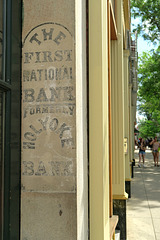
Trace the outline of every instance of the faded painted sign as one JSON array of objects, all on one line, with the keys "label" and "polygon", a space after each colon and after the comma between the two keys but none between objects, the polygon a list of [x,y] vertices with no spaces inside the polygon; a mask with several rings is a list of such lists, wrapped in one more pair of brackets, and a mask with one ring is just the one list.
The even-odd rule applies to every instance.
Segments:
[{"label": "faded painted sign", "polygon": [[23,156],[22,167],[23,182],[22,180],[23,190],[40,191],[44,189],[47,191],[75,191],[76,163],[76,146],[75,119],[76,108],[75,93],[74,41],[71,32],[64,26],[57,23],[49,22],[36,26],[25,36],[23,44],[22,65],[23,65],[22,72],[22,122],[23,126],[22,139]]}]

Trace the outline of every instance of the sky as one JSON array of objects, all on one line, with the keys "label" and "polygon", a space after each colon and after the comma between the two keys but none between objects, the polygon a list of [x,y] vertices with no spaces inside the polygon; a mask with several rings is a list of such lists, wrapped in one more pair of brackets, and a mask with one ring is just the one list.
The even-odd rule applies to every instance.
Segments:
[{"label": "sky", "polygon": [[148,51],[156,47],[151,43],[150,42],[145,40],[141,37],[139,36],[137,41],[138,55],[142,54],[143,50],[144,52],[147,51]]},{"label": "sky", "polygon": [[[151,43],[149,41],[145,40],[140,36],[138,36],[138,52],[139,56],[143,51],[148,51],[154,48],[156,47]],[[140,18],[134,19],[132,17],[131,22],[132,23],[131,26],[131,32],[134,28],[132,25],[133,24],[136,26],[139,22],[140,24],[141,19]]]}]

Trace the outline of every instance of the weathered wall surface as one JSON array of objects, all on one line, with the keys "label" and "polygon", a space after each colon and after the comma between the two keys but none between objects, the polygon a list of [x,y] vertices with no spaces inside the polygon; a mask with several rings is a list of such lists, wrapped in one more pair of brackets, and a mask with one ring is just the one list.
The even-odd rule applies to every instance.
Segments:
[{"label": "weathered wall surface", "polygon": [[75,11],[74,0],[29,0],[25,0],[23,6],[24,16],[23,25],[22,73],[22,184],[21,207],[21,240],[58,240],[65,239],[69,240],[76,239],[76,125],[75,66],[75,25]]}]

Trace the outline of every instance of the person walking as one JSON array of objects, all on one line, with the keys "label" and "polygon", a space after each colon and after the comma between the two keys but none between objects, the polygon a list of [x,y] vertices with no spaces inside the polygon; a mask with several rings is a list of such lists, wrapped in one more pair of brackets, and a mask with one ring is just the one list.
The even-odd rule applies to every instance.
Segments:
[{"label": "person walking", "polygon": [[140,140],[138,144],[139,150],[139,160],[138,167],[141,167],[141,159],[143,159],[143,167],[147,167],[145,165],[145,152],[146,148],[145,143],[143,138],[138,139]]},{"label": "person walking", "polygon": [[152,145],[153,143],[153,152],[154,162],[154,166],[160,167],[159,166],[159,152],[158,148],[160,147],[160,144],[157,140],[157,136],[155,136],[154,140],[149,144]]},{"label": "person walking", "polygon": [[154,159],[153,146],[153,140],[154,139],[150,138],[149,143],[149,148],[151,149],[153,157],[153,161]]}]

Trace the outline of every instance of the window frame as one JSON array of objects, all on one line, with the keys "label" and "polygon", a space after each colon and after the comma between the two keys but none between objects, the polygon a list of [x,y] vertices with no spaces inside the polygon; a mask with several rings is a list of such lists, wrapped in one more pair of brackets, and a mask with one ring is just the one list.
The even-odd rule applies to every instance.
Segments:
[{"label": "window frame", "polygon": [[[16,0],[12,5],[12,0],[2,0],[3,8],[3,15],[2,17],[3,25],[2,34],[3,32],[2,57],[2,79],[0,79],[0,89],[4,92],[3,117],[3,149],[4,147],[3,156],[4,169],[3,176],[3,221],[3,231],[2,238],[3,240],[20,239],[20,184],[21,180],[20,179],[21,173],[20,169],[21,153],[21,109],[21,0]],[[14,57],[14,50],[16,53],[16,60]],[[16,130],[17,132],[16,138],[14,138]]]}]

